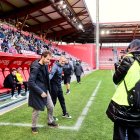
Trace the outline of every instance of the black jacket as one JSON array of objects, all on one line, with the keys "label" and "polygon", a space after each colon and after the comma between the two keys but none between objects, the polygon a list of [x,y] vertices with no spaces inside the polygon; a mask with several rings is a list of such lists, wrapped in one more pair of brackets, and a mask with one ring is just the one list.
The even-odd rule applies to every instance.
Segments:
[{"label": "black jacket", "polygon": [[4,81],[4,83],[3,83],[5,88],[12,88],[14,83],[15,84],[18,82],[17,77],[11,74],[10,74],[8,75],[7,75]]},{"label": "black jacket", "polygon": [[66,63],[68,64],[65,64],[63,68],[64,76],[66,76],[69,75],[67,76],[72,75],[73,71],[72,65],[70,63]]},{"label": "black jacket", "polygon": [[75,75],[78,76],[82,76],[80,75],[84,72],[82,66],[80,64],[76,64],[74,68]]},{"label": "black jacket", "polygon": [[[140,127],[140,112],[134,108],[133,108],[129,106],[119,105],[113,101],[111,99],[111,101],[106,112],[109,118],[114,122],[120,123],[122,125],[134,127]],[[136,52],[132,52],[130,53],[134,56],[128,56],[126,55],[122,60],[120,64],[117,68],[113,77],[113,80],[115,84],[119,84],[125,77],[129,69],[132,65],[135,60],[137,60],[139,63],[140,65],[140,51],[134,51]]]},{"label": "black jacket", "polygon": [[44,91],[46,94],[48,90],[50,93],[50,83],[49,78],[48,67],[45,65],[43,65],[39,64],[38,60],[37,60],[33,62],[30,68],[30,73],[28,85],[29,87],[29,106],[30,106],[36,109],[36,110],[40,110],[43,111],[45,106],[47,102],[47,98],[42,98],[41,95]]},{"label": "black jacket", "polygon": [[61,86],[62,78],[63,67],[58,63],[60,62],[56,62],[53,66],[49,76],[51,83],[52,84],[54,84],[58,86]]},{"label": "black jacket", "polygon": [[124,78],[126,76],[127,72],[135,60],[136,58],[140,63],[140,52],[138,51],[134,51],[136,52],[131,52],[133,56],[134,57],[126,56],[124,57],[120,63],[120,64],[117,68],[113,76],[113,81],[115,84],[119,84]]}]

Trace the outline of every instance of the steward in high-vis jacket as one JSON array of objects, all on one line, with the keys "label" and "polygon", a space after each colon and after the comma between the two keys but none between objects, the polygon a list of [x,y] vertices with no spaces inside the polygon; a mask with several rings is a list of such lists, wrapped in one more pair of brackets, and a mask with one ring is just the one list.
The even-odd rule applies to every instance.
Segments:
[{"label": "steward in high-vis jacket", "polygon": [[[132,41],[129,46],[127,50],[128,52],[123,58],[114,74],[113,78],[113,82],[118,86],[114,95],[110,103],[106,113],[107,113],[108,117],[114,122],[114,131],[113,140],[125,140],[127,136],[128,140],[140,140],[140,111],[136,109],[131,107],[128,102],[128,95],[127,90],[128,89],[128,91],[131,90],[140,79],[140,40],[136,39],[137,40]],[[126,90],[125,84],[126,83],[127,87],[127,89]],[[125,83],[124,82],[125,79]]]}]

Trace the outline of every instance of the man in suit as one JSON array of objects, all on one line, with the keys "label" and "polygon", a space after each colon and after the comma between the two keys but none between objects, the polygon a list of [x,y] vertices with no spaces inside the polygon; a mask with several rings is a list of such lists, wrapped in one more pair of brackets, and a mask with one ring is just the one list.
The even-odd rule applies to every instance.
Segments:
[{"label": "man in suit", "polygon": [[42,53],[41,58],[40,60],[37,60],[33,62],[30,68],[30,75],[28,84],[29,88],[29,107],[30,105],[33,109],[32,118],[32,132],[33,134],[37,134],[38,132],[38,130],[36,126],[39,114],[39,111],[44,111],[45,106],[47,107],[48,115],[48,125],[51,127],[58,127],[58,124],[55,123],[53,116],[53,111],[54,107],[50,94],[50,83],[48,70],[48,66],[47,66],[50,62],[51,56],[52,56],[50,51],[46,51]]}]

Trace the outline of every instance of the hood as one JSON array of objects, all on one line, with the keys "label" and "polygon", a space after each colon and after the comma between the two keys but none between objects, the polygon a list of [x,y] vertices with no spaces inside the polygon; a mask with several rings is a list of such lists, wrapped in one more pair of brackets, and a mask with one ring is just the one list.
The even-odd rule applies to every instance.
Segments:
[{"label": "hood", "polygon": [[140,51],[140,39],[135,39],[131,42],[130,43],[127,49],[126,48],[127,52],[137,51]]},{"label": "hood", "polygon": [[135,51],[131,52],[131,53],[138,62],[140,63],[140,51]]},{"label": "hood", "polygon": [[81,63],[77,63],[75,64],[79,66],[80,64]]}]

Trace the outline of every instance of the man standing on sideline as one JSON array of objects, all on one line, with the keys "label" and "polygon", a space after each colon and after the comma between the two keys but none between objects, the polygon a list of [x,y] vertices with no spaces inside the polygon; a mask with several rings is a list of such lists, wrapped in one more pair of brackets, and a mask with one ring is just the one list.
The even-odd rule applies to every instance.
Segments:
[{"label": "man standing on sideline", "polygon": [[64,83],[66,86],[66,91],[67,89],[66,94],[68,94],[70,93],[70,86],[71,76],[73,72],[73,70],[72,66],[69,62],[69,60],[67,57],[66,62],[63,68],[64,76]]},{"label": "man standing on sideline", "polygon": [[55,123],[53,116],[53,111],[54,107],[50,94],[50,82],[49,78],[48,67],[46,64],[49,64],[52,54],[50,53],[52,52],[46,51],[42,53],[41,58],[40,60],[37,60],[33,62],[30,68],[30,75],[28,84],[29,86],[29,92],[30,90],[29,97],[29,107],[30,105],[33,109],[32,118],[32,132],[33,134],[37,134],[38,132],[37,126],[36,126],[39,115],[39,111],[44,111],[44,107],[46,106],[47,107],[48,115],[48,125],[52,127],[56,127],[59,125]]},{"label": "man standing on sideline", "polygon": [[82,73],[84,73],[83,69],[79,61],[77,61],[75,67],[74,68],[74,72],[76,76],[77,82],[77,83],[81,83],[81,77]]},{"label": "man standing on sideline", "polygon": [[65,61],[66,61],[64,56],[62,56],[58,59],[60,60],[54,64],[50,73],[49,78],[50,76],[51,86],[51,95],[54,106],[55,106],[57,100],[57,96],[60,103],[63,113],[62,117],[68,118],[72,118],[69,114],[66,109],[65,100],[63,94],[62,86],[61,85],[62,79],[62,75],[63,67],[65,63]]}]

